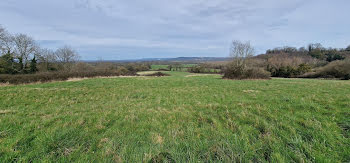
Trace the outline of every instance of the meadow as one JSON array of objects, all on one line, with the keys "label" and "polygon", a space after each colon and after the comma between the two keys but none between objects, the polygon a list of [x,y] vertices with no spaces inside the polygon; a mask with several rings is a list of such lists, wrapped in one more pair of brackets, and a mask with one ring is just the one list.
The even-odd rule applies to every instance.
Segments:
[{"label": "meadow", "polygon": [[[153,65],[155,64],[151,65],[151,70],[158,70],[165,69],[169,69],[169,65],[164,64],[162,65]],[[181,66],[181,71],[187,71],[188,68],[198,65],[196,64],[183,64],[179,65]],[[173,66],[172,71],[175,71],[175,66]],[[176,71],[178,71],[177,69]]]},{"label": "meadow", "polygon": [[242,162],[350,162],[350,156],[350,82],[337,80],[293,79],[251,80],[223,80],[220,75],[191,74],[184,72],[163,72],[172,75],[164,77],[132,77],[98,78],[72,81],[12,86],[0,86],[0,162],[40,162],[66,162],[71,161],[86,162]]}]

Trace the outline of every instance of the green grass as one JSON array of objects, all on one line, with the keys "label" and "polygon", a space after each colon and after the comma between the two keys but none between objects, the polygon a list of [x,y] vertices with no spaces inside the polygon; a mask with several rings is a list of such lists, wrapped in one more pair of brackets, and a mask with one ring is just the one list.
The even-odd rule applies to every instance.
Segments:
[{"label": "green grass", "polygon": [[[151,70],[157,70],[164,69],[168,69],[168,66],[170,65],[151,65]],[[187,68],[192,67],[198,65],[196,64],[182,64],[182,67],[184,67],[180,70],[184,71],[187,71]],[[175,71],[175,68],[173,68],[173,71]]]},{"label": "green grass", "polygon": [[151,65],[151,70],[155,70],[164,69],[168,69],[168,65]]},{"label": "green grass", "polygon": [[349,138],[350,118],[350,81],[322,80],[282,79],[241,81],[223,80],[217,75],[195,76],[181,72],[167,72],[173,76],[167,77],[140,77],[104,79],[100,78],[71,82],[59,82],[40,84],[0,87],[0,162],[16,161],[21,162],[37,161],[52,162],[89,161],[144,162],[161,160],[171,162],[249,162],[350,162],[350,142]]}]

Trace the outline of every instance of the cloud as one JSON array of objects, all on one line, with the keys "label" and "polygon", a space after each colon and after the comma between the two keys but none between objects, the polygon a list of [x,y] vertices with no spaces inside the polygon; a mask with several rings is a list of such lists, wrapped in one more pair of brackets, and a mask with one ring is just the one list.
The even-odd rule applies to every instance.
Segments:
[{"label": "cloud", "polygon": [[101,57],[107,59],[124,59],[148,57],[207,56],[227,56],[230,42],[234,39],[249,40],[256,46],[258,52],[264,52],[266,49],[284,45],[303,46],[311,42],[321,42],[327,46],[344,47],[349,44],[350,24],[347,18],[350,12],[347,8],[350,4],[349,0],[312,0],[308,1],[300,0],[286,0],[282,1],[274,0],[182,0],[175,1],[153,0],[136,0],[132,1],[112,0],[34,0],[30,1],[10,0],[4,0],[0,5],[0,23],[13,33],[26,33],[32,36],[45,46],[52,48],[68,44],[78,49],[84,59],[95,59]]}]

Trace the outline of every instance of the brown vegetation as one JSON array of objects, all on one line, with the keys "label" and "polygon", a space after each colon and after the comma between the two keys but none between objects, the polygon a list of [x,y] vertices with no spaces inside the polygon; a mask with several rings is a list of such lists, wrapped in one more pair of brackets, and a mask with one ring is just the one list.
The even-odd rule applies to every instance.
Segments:
[{"label": "brown vegetation", "polygon": [[230,63],[232,64],[228,64],[223,70],[223,78],[226,79],[235,79],[239,80],[248,79],[270,79],[270,73],[265,70],[261,68],[251,67],[247,67],[245,68],[241,66],[237,66],[237,65]]},{"label": "brown vegetation", "polygon": [[134,72],[129,72],[131,71],[126,72],[115,70],[117,71],[91,71],[71,72],[62,71],[58,72],[47,72],[32,74],[28,74],[8,75],[0,75],[0,83],[18,84],[22,84],[39,82],[60,81],[64,81],[69,79],[70,78],[89,78],[101,76],[134,76],[137,74]]},{"label": "brown vegetation", "polygon": [[270,79],[270,74],[262,68],[260,68],[256,66],[250,66],[249,61],[251,64],[254,60],[251,59],[254,52],[254,48],[251,46],[249,42],[243,43],[239,41],[233,41],[231,48],[230,56],[231,56],[233,60],[223,68],[222,73],[224,74],[223,78],[228,79],[236,79],[240,80],[245,79]]},{"label": "brown vegetation", "polygon": [[165,76],[170,76],[170,75],[165,73],[159,72],[154,72],[156,73],[149,74],[145,74],[145,76],[154,76],[158,77]]},{"label": "brown vegetation", "polygon": [[315,71],[315,72],[305,74],[301,77],[310,78],[339,78],[345,80],[350,80],[350,58],[345,60],[339,61],[335,61],[330,63],[323,67],[317,68]]}]

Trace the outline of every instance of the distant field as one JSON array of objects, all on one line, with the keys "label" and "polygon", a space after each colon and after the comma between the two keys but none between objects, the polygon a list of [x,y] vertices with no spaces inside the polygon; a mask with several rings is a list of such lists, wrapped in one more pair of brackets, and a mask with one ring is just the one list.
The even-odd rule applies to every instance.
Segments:
[{"label": "distant field", "polygon": [[13,86],[0,86],[0,162],[40,162],[68,162],[72,161],[87,162],[101,161],[108,162],[146,162],[150,161],[205,162],[350,162],[350,156],[350,81],[289,79],[255,80],[244,81],[222,80],[219,75],[211,75],[191,74],[183,72],[165,72],[173,75],[168,77],[148,77],[100,78],[77,81]]},{"label": "distant field", "polygon": [[168,65],[151,65],[151,70],[155,70],[164,69],[168,69]]},{"label": "distant field", "polygon": [[[170,65],[151,65],[151,70],[167,69],[168,69],[168,66]],[[182,64],[183,68],[182,71],[187,71],[187,68],[192,67],[197,65],[195,64]]]}]

